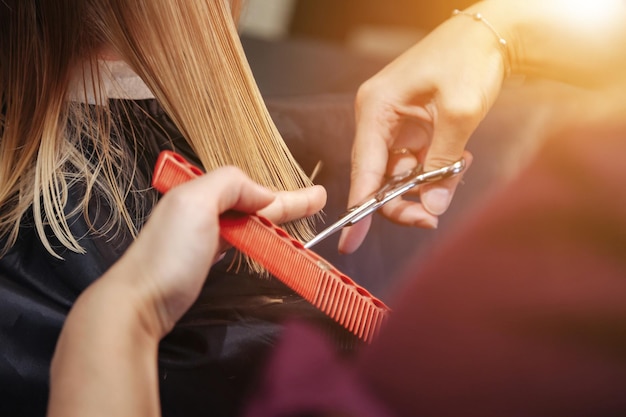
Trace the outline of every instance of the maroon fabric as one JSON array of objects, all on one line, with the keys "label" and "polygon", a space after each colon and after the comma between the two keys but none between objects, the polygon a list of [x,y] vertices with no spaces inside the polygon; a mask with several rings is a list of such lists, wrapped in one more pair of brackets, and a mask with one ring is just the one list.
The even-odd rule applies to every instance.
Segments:
[{"label": "maroon fabric", "polygon": [[398,290],[390,320],[373,344],[361,350],[356,363],[343,364],[312,337],[296,329],[289,329],[266,375],[265,388],[258,393],[250,416],[289,416],[312,415],[311,411],[336,410],[352,415],[368,415],[357,407],[371,410],[370,415],[386,415],[384,410],[365,406],[375,398],[398,416],[626,416],[626,131],[623,127],[577,130],[550,141],[526,170],[488,203],[426,261],[409,268],[408,284]]},{"label": "maroon fabric", "polygon": [[336,350],[317,330],[295,322],[285,329],[285,336],[277,346],[259,390],[255,394],[249,405],[246,416],[251,417],[315,416],[331,409],[336,415],[367,417],[388,417],[392,416],[381,403],[356,380],[356,376],[349,364],[343,363],[336,357]]},{"label": "maroon fabric", "polygon": [[549,142],[533,163],[433,257],[419,276],[398,294],[392,318],[376,342],[361,354],[359,370],[374,391],[401,416],[555,416],[626,415],[626,140],[625,129],[617,127],[568,132]]}]

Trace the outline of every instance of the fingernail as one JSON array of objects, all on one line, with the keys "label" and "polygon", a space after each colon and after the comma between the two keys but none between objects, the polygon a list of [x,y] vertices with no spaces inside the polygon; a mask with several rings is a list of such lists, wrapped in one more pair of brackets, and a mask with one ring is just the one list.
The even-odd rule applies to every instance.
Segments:
[{"label": "fingernail", "polygon": [[438,218],[437,217],[430,219],[426,220],[424,224],[419,224],[415,226],[419,226],[428,228],[433,229],[437,229],[438,227]]},{"label": "fingernail", "polygon": [[212,266],[213,265],[214,265],[221,261],[225,258],[226,252],[225,250],[224,252],[223,252],[214,258]]},{"label": "fingernail", "polygon": [[447,209],[450,203],[451,199],[451,194],[448,189],[444,188],[430,188],[423,193],[421,199],[423,205],[427,211],[434,215],[440,215],[444,213]]},{"label": "fingernail", "polygon": [[369,228],[367,225],[369,220],[365,218],[363,221],[357,224],[343,229],[341,232],[338,248],[340,254],[350,254],[354,252],[359,248],[365,237]]},{"label": "fingernail", "polygon": [[347,249],[346,248],[346,238],[347,230],[345,229],[340,232],[340,235],[338,245],[338,252],[341,254],[347,254],[349,253]]}]

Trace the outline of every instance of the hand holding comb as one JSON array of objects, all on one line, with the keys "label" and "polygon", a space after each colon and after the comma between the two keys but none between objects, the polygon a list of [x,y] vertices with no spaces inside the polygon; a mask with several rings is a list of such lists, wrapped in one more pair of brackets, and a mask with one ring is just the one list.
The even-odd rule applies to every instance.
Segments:
[{"label": "hand holding comb", "polygon": [[[220,233],[223,238],[236,248],[249,256],[298,294],[362,340],[367,342],[371,341],[390,311],[387,306],[334,267],[320,256],[305,248],[302,243],[292,238],[288,233],[262,216],[228,212],[220,217]],[[204,174],[200,169],[190,164],[181,156],[171,151],[163,151],[159,156],[153,174],[153,185],[160,193],[165,193],[175,186]]]}]

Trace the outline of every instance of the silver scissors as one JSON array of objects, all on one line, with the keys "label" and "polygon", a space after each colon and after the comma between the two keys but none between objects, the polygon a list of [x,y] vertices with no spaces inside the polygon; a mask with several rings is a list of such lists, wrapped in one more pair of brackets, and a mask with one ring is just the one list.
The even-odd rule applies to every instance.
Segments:
[{"label": "silver scissors", "polygon": [[303,245],[308,249],[347,226],[352,226],[377,210],[392,199],[404,194],[413,188],[419,185],[436,181],[451,177],[463,171],[465,167],[465,160],[462,159],[452,164],[436,170],[424,172],[420,164],[414,168],[403,173],[389,177],[382,187],[361,203],[352,207],[334,223]]}]

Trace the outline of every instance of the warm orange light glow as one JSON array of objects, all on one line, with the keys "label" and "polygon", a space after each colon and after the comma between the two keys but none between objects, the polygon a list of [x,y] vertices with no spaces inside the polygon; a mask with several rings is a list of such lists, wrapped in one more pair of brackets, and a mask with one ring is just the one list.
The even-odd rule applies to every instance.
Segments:
[{"label": "warm orange light glow", "polygon": [[625,12],[625,5],[623,0],[570,0],[565,3],[567,5],[562,11],[565,18],[572,23],[578,24],[585,29],[596,25],[604,25],[615,20],[619,16]]}]

